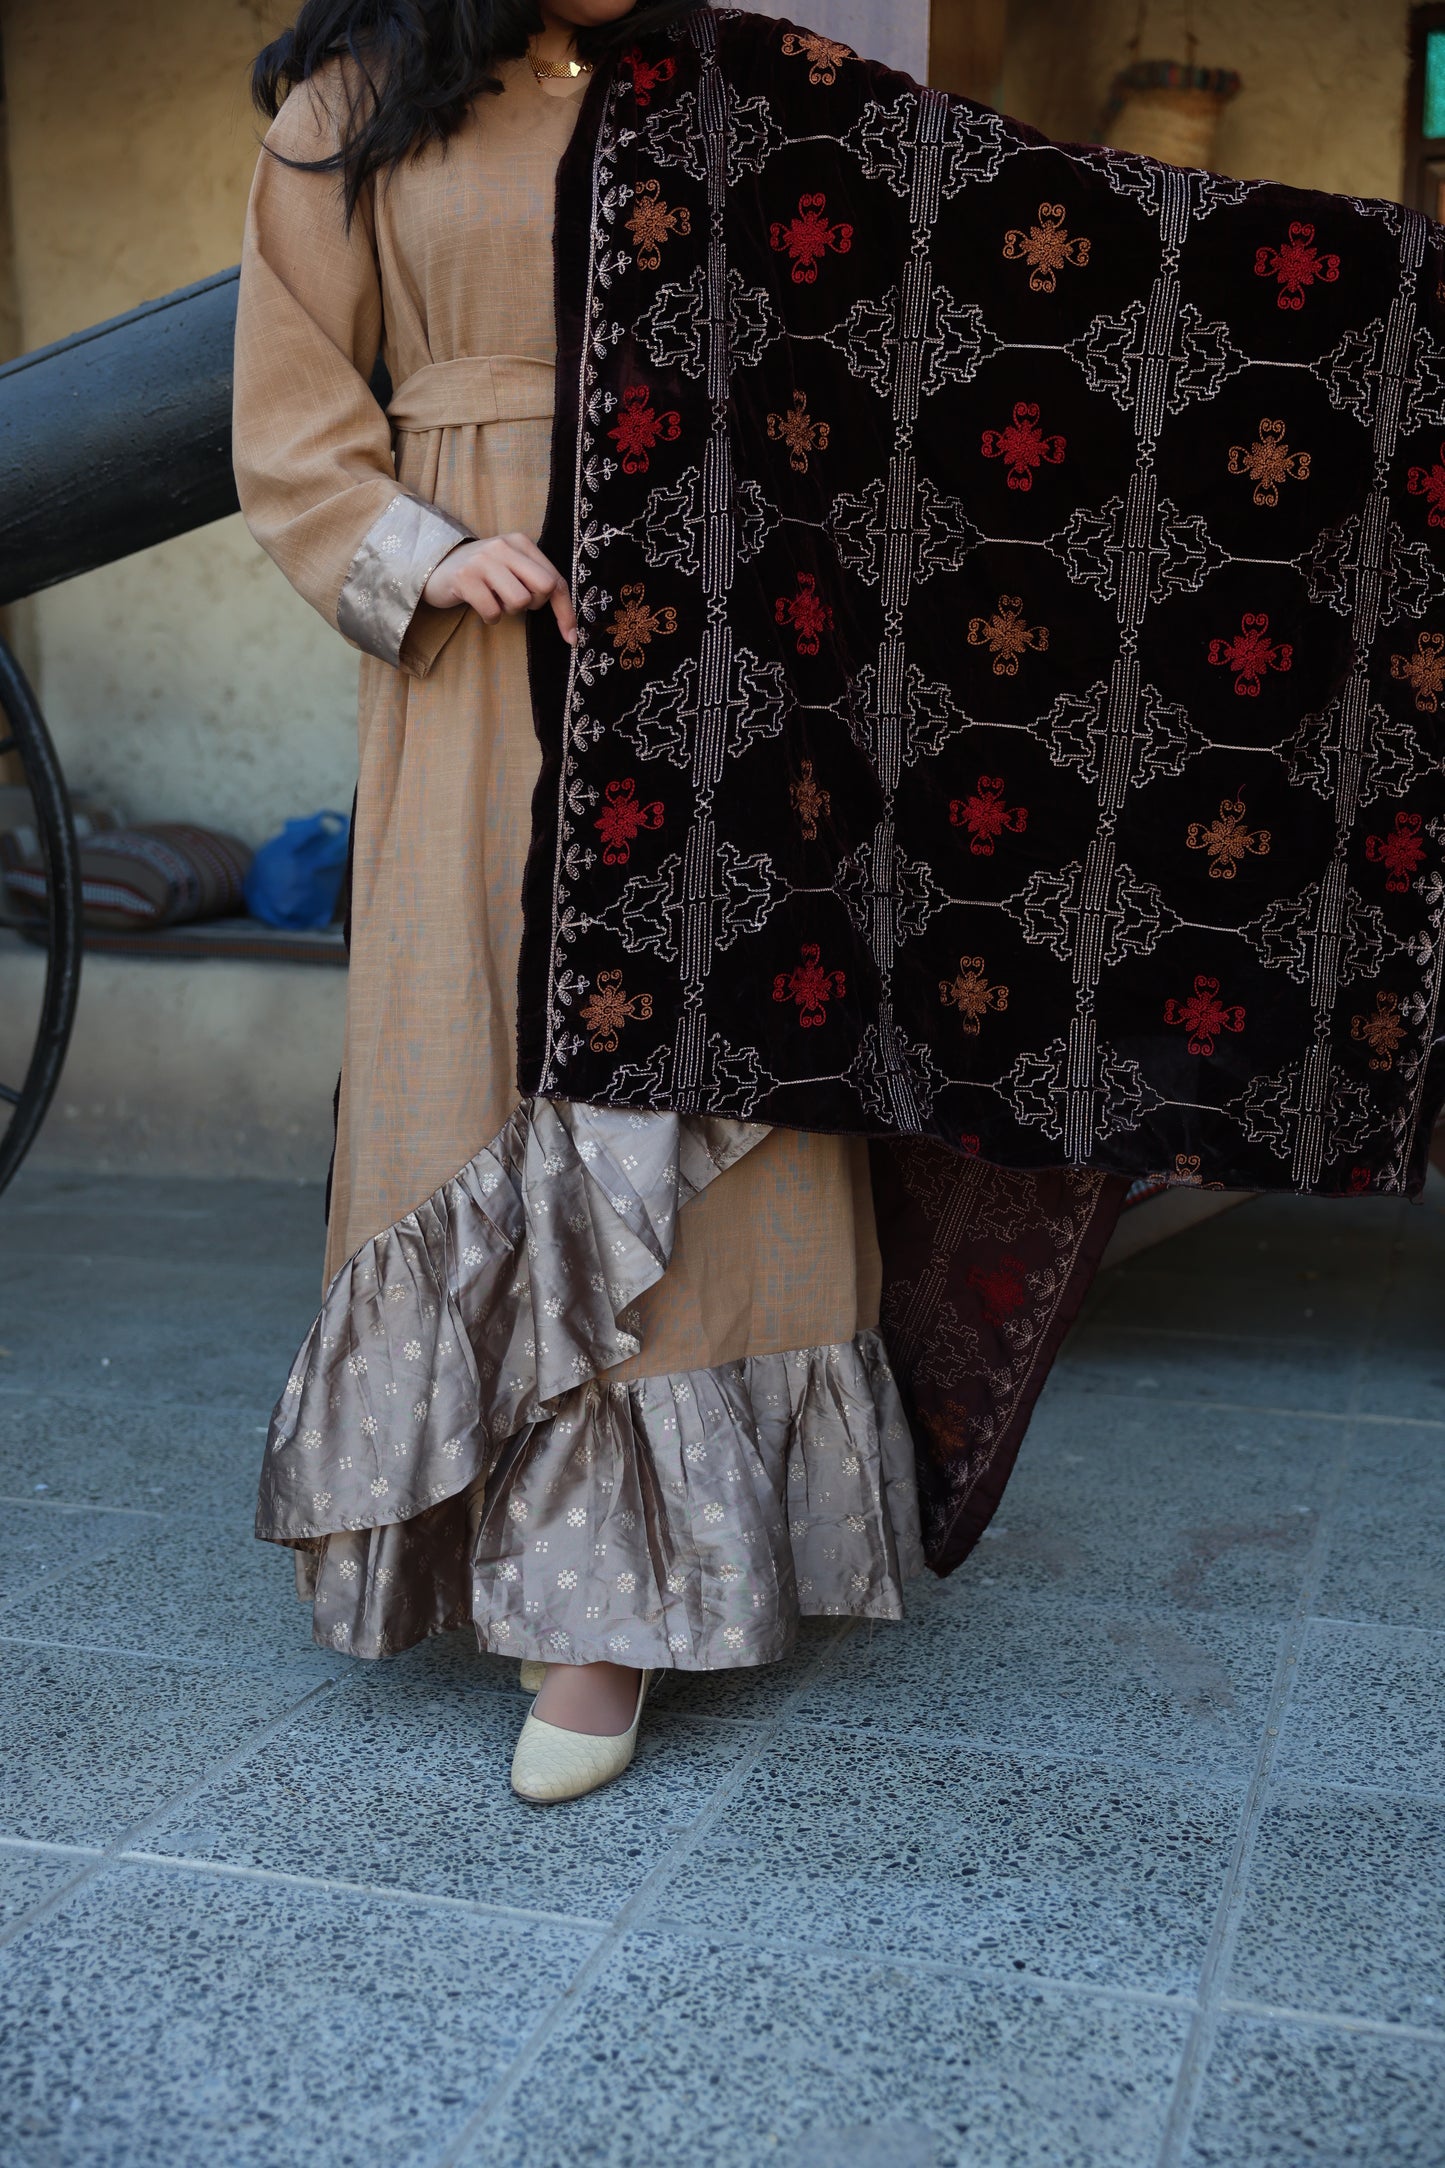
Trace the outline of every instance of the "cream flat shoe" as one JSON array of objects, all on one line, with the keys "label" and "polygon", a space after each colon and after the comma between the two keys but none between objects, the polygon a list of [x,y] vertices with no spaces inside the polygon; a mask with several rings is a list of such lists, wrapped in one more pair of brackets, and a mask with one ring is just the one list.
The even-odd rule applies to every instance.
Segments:
[{"label": "cream flat shoe", "polygon": [[641,1676],[635,1713],[630,1729],[621,1735],[589,1735],[556,1727],[529,1711],[516,1745],[511,1771],[511,1786],[518,1796],[532,1803],[556,1803],[584,1796],[623,1775],[634,1758],[643,1705],[654,1674],[645,1670]]},{"label": "cream flat shoe", "polygon": [[545,1681],[547,1668],[546,1663],[523,1660],[519,1664],[519,1685],[522,1690],[534,1696],[539,1693]]}]

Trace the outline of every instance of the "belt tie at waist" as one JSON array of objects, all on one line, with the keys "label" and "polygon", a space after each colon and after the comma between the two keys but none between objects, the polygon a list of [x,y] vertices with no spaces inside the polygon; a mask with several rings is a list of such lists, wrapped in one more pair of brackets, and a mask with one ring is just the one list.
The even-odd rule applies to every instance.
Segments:
[{"label": "belt tie at waist", "polygon": [[487,424],[499,421],[552,418],[555,410],[555,366],[527,356],[502,355],[489,357],[463,357],[422,367],[395,390],[387,412],[397,432],[416,432]]}]

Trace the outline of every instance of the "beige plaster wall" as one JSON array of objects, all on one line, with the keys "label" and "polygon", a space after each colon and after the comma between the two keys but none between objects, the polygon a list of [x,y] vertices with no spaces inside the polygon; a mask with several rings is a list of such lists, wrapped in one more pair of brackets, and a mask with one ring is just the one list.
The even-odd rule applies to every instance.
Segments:
[{"label": "beige plaster wall", "polygon": [[[1402,177],[1408,0],[1195,0],[1193,11],[1202,65],[1234,68],[1244,85],[1220,126],[1216,167],[1238,178],[1268,178],[1350,194],[1398,198]],[[1137,0],[1010,0],[1009,32],[1001,99],[1004,109],[1060,139],[1095,139],[1112,74],[1122,65],[1138,17]],[[1182,7],[1174,0],[1152,0],[1145,39],[1146,57],[1182,57]]]},{"label": "beige plaster wall", "polygon": [[[132,817],[197,817],[259,841],[288,814],[349,803],[354,757],[355,658],[291,592],[234,519],[55,589],[33,607],[41,693],[73,784],[113,795]],[[14,291],[25,347],[46,343],[235,262],[257,137],[245,79],[254,52],[292,13],[283,0],[3,0],[3,30],[15,236]]]}]

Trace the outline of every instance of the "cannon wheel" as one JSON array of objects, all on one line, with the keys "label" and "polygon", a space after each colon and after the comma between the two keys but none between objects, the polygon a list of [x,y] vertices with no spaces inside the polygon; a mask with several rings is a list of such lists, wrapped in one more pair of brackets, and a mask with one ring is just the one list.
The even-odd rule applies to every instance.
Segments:
[{"label": "cannon wheel", "polygon": [[59,761],[31,685],[7,644],[0,640],[0,752],[18,755],[24,784],[31,796],[47,875],[46,976],[43,1006],[35,1042],[25,1078],[0,1078],[0,1123],[10,1114],[0,1135],[0,1193],[8,1186],[38,1134],[59,1081],[72,1030],[78,1000],[82,958],[82,919],[79,853],[73,819]]}]

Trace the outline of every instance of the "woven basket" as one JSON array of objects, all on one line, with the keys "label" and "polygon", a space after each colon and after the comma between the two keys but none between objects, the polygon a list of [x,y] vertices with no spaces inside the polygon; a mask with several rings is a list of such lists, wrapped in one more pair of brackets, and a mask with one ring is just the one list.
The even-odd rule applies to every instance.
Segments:
[{"label": "woven basket", "polygon": [[1150,156],[1171,164],[1188,167],[1209,167],[1213,162],[1219,119],[1226,106],[1241,88],[1240,77],[1232,71],[1169,61],[1137,61],[1114,77],[1101,131],[1103,141],[1118,149]]}]

